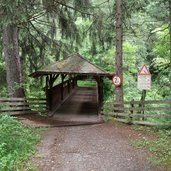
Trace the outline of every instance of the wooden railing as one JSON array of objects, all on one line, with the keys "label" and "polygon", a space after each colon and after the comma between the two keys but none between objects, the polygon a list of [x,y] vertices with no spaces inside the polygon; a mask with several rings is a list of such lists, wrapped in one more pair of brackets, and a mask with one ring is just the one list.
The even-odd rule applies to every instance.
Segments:
[{"label": "wooden railing", "polygon": [[171,124],[171,100],[148,100],[144,101],[127,101],[122,104],[115,102],[106,102],[103,106],[101,114],[107,116],[111,116],[113,117],[117,120],[123,122],[133,124],[152,125],[158,125],[166,122]]},{"label": "wooden railing", "polygon": [[56,111],[63,101],[71,94],[73,90],[76,86],[74,81],[72,80],[68,80],[64,81],[64,82],[57,85],[51,88],[53,89],[49,90],[48,88],[47,95],[49,103],[50,110],[52,113]]},{"label": "wooden railing", "polygon": [[46,99],[36,98],[0,98],[0,114],[18,115],[27,114],[32,114],[37,113],[46,114],[47,112],[47,104]]}]

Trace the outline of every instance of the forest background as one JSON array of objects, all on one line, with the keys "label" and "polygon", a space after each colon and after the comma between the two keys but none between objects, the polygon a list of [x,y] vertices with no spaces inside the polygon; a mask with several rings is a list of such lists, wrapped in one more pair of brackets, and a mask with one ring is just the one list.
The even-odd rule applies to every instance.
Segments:
[{"label": "forest background", "polygon": [[[116,34],[116,3],[122,0],[113,1],[111,0],[0,0],[0,63],[0,97],[44,97],[45,93],[43,89],[45,80],[29,77],[30,74],[39,69],[58,60],[66,58],[69,54],[79,53],[95,64],[100,66],[107,71],[113,73],[115,72]],[[152,88],[147,93],[146,99],[171,99],[171,24],[171,0],[123,0],[123,58],[123,72],[124,100],[140,100],[142,95],[141,91],[137,89],[137,75],[140,68],[144,63],[148,66],[152,76]],[[31,129],[26,128],[17,121],[8,116],[0,116],[0,166],[1,170],[23,170],[23,160],[27,160],[34,151],[32,148],[37,143],[40,138],[36,135],[35,129]],[[164,133],[165,138],[161,137],[161,141],[152,144],[156,144],[158,153],[163,155],[165,160],[170,160],[170,143]],[[104,81],[105,97],[106,102],[114,100],[114,86],[111,80],[107,79]],[[147,144],[146,138],[141,144]],[[162,150],[158,150],[160,146]]]},{"label": "forest background", "polygon": [[[11,92],[17,89],[24,89],[24,94],[28,97],[40,97],[44,96],[43,85],[44,80],[40,79],[36,80],[30,77],[29,74],[53,62],[64,58],[71,54],[79,52],[89,60],[105,69],[105,70],[113,73],[115,70],[115,41],[116,5],[115,1],[109,0],[67,0],[63,1],[59,0],[30,0],[1,0],[0,7],[1,22],[0,59],[0,97],[9,96]],[[170,89],[170,68],[171,64],[170,45],[170,0],[130,0],[123,2],[123,66],[124,100],[140,100],[141,96],[141,91],[137,89],[137,74],[141,66],[146,63],[152,75],[152,89],[148,91],[146,99],[167,99],[171,98]],[[114,96],[114,87],[111,80],[105,79],[105,100],[113,100]],[[18,66],[18,74],[14,70],[13,64],[18,60],[22,64]],[[6,48],[6,44],[10,44],[10,39],[14,41],[15,46]],[[12,79],[17,76],[12,85],[7,77]],[[8,39],[4,36],[8,34]],[[4,53],[9,51],[9,48],[11,53]],[[13,90],[9,89],[11,85]]]}]

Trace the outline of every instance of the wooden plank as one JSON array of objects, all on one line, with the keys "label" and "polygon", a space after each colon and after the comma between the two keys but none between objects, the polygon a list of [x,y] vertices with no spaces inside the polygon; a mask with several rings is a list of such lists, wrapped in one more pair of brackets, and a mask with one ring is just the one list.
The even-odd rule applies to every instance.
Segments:
[{"label": "wooden plank", "polygon": [[109,112],[107,113],[102,113],[100,114],[104,115],[117,116],[128,117],[128,114],[124,113],[113,113],[115,112],[111,113],[113,112]]},{"label": "wooden plank", "polygon": [[127,110],[132,111],[149,111],[158,110],[167,111],[171,111],[171,107],[133,107],[135,108],[129,107],[115,107],[111,110],[116,111],[114,110],[119,111],[129,111]]},{"label": "wooden plank", "polygon": [[31,106],[30,109],[47,109],[47,107],[45,106]]},{"label": "wooden plank", "polygon": [[157,123],[159,122],[154,122],[140,121],[129,121],[125,119],[121,119],[117,118],[114,120],[121,122],[129,124],[134,124],[148,126],[167,126],[165,124]]},{"label": "wooden plank", "polygon": [[164,118],[168,117],[166,118],[171,118],[171,114],[131,114],[128,116],[135,117],[144,117],[155,118],[159,118],[166,117]]},{"label": "wooden plank", "polygon": [[123,104],[171,104],[171,100],[147,100],[143,101],[128,101]]},{"label": "wooden plank", "polygon": [[111,112],[107,113],[102,113],[102,115],[107,115],[114,116],[118,117],[117,116],[121,117],[119,116],[124,117],[144,117],[149,118],[147,117],[151,118],[149,117],[154,118],[159,118],[164,117],[171,118],[171,115],[167,114],[134,114],[122,113],[118,113]]},{"label": "wooden plank", "polygon": [[46,107],[41,107],[37,106],[39,107],[33,106],[35,107],[14,107],[16,108],[13,107],[9,108],[11,107],[6,108],[8,107],[4,108],[6,107],[2,108],[0,108],[0,114],[1,112],[14,111],[21,111],[34,110],[40,110],[40,109],[44,110],[48,110],[48,108]]},{"label": "wooden plank", "polygon": [[48,113],[48,111],[46,110],[41,111],[43,110],[40,111],[38,110],[33,111],[35,110],[27,110],[25,111],[10,111],[4,112],[0,112],[0,114],[4,114],[5,112],[5,114],[14,115],[29,114],[43,113]]},{"label": "wooden plank", "polygon": [[9,115],[18,115],[31,114],[37,114],[39,112],[35,111],[18,111],[14,112],[9,112],[7,114],[9,113]]},{"label": "wooden plank", "polygon": [[32,109],[30,108],[10,108],[6,109],[0,109],[0,112],[5,112],[18,111],[27,111]]},{"label": "wooden plank", "polygon": [[171,124],[165,124],[158,122],[154,122],[140,121],[134,121],[131,123],[135,124],[147,126],[162,126],[166,127],[167,126],[171,126]]},{"label": "wooden plank", "polygon": [[24,105],[28,103],[21,101],[16,102],[18,101],[8,102],[10,101],[6,101],[4,102],[0,102],[0,105]]},{"label": "wooden plank", "polygon": [[0,99],[0,103],[5,102],[25,102],[26,100],[27,99],[19,98],[10,98],[6,99]]},{"label": "wooden plank", "polygon": [[0,98],[0,102],[11,102],[16,101],[21,102],[21,101],[25,102],[26,101],[46,101],[46,98]]},{"label": "wooden plank", "polygon": [[[124,104],[171,104],[171,100],[146,100],[144,101],[124,101]],[[106,102],[103,104],[107,104],[111,105],[114,104],[112,105],[122,104],[118,102]]]},{"label": "wooden plank", "polygon": [[25,100],[25,98],[18,98],[13,97],[9,98],[0,98],[0,100],[10,100],[8,101],[13,100],[15,100],[13,101],[18,100]]},{"label": "wooden plank", "polygon": [[27,101],[46,101],[46,98],[26,98]]},{"label": "wooden plank", "polygon": [[10,106],[23,106],[36,105],[43,105],[41,106],[46,105],[48,104],[45,102],[2,102],[1,104],[0,102],[0,107],[1,105]]}]

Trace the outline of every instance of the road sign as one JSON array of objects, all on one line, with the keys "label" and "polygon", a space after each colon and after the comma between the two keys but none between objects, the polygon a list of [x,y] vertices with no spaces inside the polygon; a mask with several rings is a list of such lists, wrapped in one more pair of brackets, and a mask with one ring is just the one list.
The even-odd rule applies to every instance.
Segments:
[{"label": "road sign", "polygon": [[141,67],[141,68],[138,74],[139,75],[151,75],[149,71],[149,70],[145,64]]},{"label": "road sign", "polygon": [[115,75],[112,79],[113,84],[118,87],[119,86],[120,86],[122,82],[121,77],[116,75],[116,77]]},{"label": "road sign", "polygon": [[137,86],[139,90],[150,90],[151,86],[151,75],[149,70],[145,64],[141,67],[141,68],[139,72],[138,73],[138,79]]}]

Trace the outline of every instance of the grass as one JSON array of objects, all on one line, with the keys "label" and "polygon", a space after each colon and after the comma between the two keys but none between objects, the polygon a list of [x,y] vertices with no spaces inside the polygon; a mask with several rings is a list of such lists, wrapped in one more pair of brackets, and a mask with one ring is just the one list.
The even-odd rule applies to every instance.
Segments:
[{"label": "grass", "polygon": [[95,87],[96,86],[96,82],[94,81],[87,81],[89,80],[84,81],[78,80],[77,83],[78,87]]},{"label": "grass", "polygon": [[136,127],[135,128],[134,130],[140,131],[144,131],[147,133],[148,130],[149,134],[151,134],[155,135],[155,138],[153,139],[147,138],[148,136],[147,137],[143,137],[143,132],[141,139],[136,141],[131,141],[130,144],[135,147],[138,148],[145,148],[149,150],[151,152],[152,156],[152,157],[148,159],[153,163],[157,165],[163,165],[168,166],[170,165],[171,167],[171,130],[164,130],[148,128],[144,127],[144,130],[141,126],[140,128]]},{"label": "grass", "polygon": [[0,116],[0,170],[3,171],[20,171],[27,170],[24,163],[35,153],[35,147],[38,142],[39,142],[40,138],[40,130],[25,127],[25,126],[13,117],[11,117],[7,115],[2,115],[4,116]]}]

